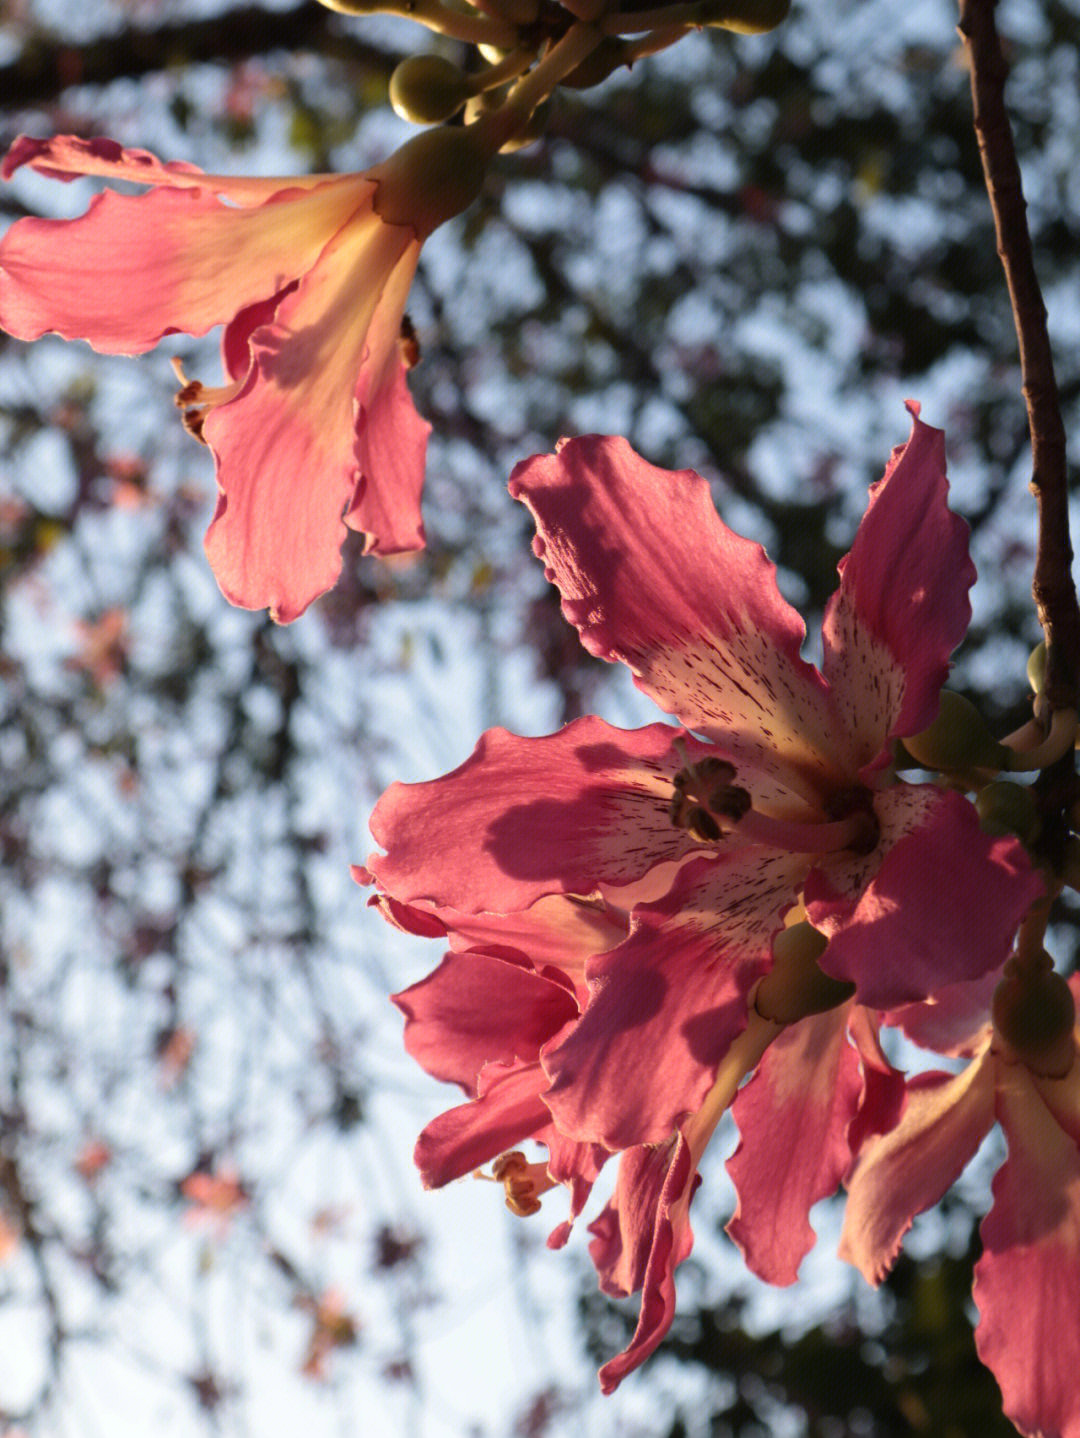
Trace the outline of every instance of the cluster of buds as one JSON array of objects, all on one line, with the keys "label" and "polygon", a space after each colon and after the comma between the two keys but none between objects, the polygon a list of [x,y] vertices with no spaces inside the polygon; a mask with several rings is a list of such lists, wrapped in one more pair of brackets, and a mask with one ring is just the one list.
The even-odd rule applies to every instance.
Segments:
[{"label": "cluster of buds", "polygon": [[466,125],[496,110],[515,117],[501,148],[509,151],[540,138],[551,110],[547,100],[557,85],[579,89],[593,86],[618,69],[672,45],[692,31],[713,27],[744,34],[764,33],[778,26],[787,15],[791,0],[678,0],[655,6],[607,5],[601,0],[482,0],[457,7],[435,0],[321,0],[329,8],[348,15],[397,14],[420,24],[438,34],[475,48],[480,64],[466,71],[439,53],[412,56],[401,62],[390,79],[390,100],[399,116],[422,126],[444,123],[463,113]]}]

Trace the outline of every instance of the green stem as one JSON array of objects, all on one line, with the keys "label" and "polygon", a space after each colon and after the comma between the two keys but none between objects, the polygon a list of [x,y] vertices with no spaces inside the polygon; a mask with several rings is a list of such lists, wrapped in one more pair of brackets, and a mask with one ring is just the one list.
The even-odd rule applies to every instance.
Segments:
[{"label": "green stem", "polygon": [[501,49],[510,49],[517,45],[519,37],[517,27],[493,16],[471,12],[460,12],[443,5],[437,0],[319,0],[325,7],[342,14],[357,16],[380,14],[392,14],[419,23],[434,32],[470,45],[488,44]]},{"label": "green stem", "polygon": [[548,52],[536,67],[520,80],[511,92],[503,110],[520,116],[520,124],[524,124],[535,110],[551,93],[562,79],[576,68],[600,42],[603,33],[594,25],[581,22],[574,24]]},{"label": "green stem", "polygon": [[682,1131],[691,1149],[696,1165],[719,1122],[732,1103],[744,1078],[754,1070],[768,1047],[785,1026],[761,1016],[751,1003],[746,1028],[736,1037],[719,1065],[716,1078],[700,1109],[681,1125]]},{"label": "green stem", "polygon": [[507,55],[499,62],[466,76],[473,95],[484,93],[516,78],[526,70],[534,57],[536,52],[526,47],[521,47]]}]

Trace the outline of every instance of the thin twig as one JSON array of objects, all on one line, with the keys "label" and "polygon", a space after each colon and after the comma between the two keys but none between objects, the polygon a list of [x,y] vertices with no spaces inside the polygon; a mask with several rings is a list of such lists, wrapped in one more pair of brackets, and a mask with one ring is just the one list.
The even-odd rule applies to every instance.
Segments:
[{"label": "thin twig", "polygon": [[1069,537],[1066,444],[1046,322],[1046,309],[1036,276],[1021,179],[1004,94],[1007,69],[995,23],[995,0],[960,0],[959,30],[969,57],[976,133],[997,236],[997,248],[1005,271],[1019,342],[1024,397],[1027,406],[1033,457],[1031,487],[1038,507],[1039,531],[1032,591],[1048,647],[1047,696],[1053,708],[1075,706],[1080,668],[1080,611],[1071,573],[1073,553]]}]

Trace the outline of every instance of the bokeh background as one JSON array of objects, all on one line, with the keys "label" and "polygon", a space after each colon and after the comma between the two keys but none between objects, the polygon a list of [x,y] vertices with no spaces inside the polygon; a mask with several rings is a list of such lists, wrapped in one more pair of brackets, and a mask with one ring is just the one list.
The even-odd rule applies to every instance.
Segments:
[{"label": "bokeh background", "polygon": [[[531,554],[527,516],[504,489],[513,462],[578,431],[623,432],[652,462],[706,473],[727,523],[767,545],[813,636],[870,484],[908,431],[907,396],[946,432],[954,503],[973,526],[975,620],[953,680],[1010,729],[1028,713],[1023,661],[1039,636],[1028,596],[1035,526],[1015,343],[971,126],[969,93],[950,0],[796,0],[789,22],[761,39],[703,33],[589,91],[560,93],[544,140],[494,166],[478,204],[427,243],[409,308],[424,353],[411,387],[434,428],[425,501],[428,551],[386,562],[362,558],[353,536],[339,586],[288,629],[226,606],[200,548],[215,497],[212,464],[175,417],[171,355],[209,383],[218,375],[217,339],[171,338],[142,360],[97,357],[83,344],[0,342],[0,1435],[10,1438],[311,1434],[414,1438],[985,1435],[1013,1432],[971,1342],[970,1268],[994,1154],[984,1153],[940,1212],[918,1223],[896,1272],[877,1295],[835,1259],[836,1205],[815,1210],[821,1240],[797,1289],[772,1291],[745,1275],[721,1227],[734,1206],[722,1163],[734,1130],[714,1141],[695,1208],[696,1251],[679,1275],[680,1314],[663,1352],[608,1401],[595,1389],[594,1362],[624,1343],[637,1310],[599,1297],[582,1239],[557,1256],[542,1241],[562,1213],[558,1193],[532,1221],[506,1214],[497,1188],[468,1181],[425,1195],[409,1163],[414,1133],[455,1097],[411,1066],[388,995],[433,968],[441,951],[385,927],[347,871],[371,851],[366,816],[389,781],[432,777],[464,760],[484,726],[541,734],[586,711],[629,726],[656,717],[627,679],[584,654]],[[10,0],[0,3],[0,143],[22,132],[100,134],[223,174],[362,170],[410,133],[385,102],[388,75],[401,55],[428,48],[468,62],[459,47],[398,19],[347,19],[309,3]],[[1009,93],[1069,432],[1080,413],[1080,6],[1076,0],[1001,0],[998,16],[1013,69]],[[24,214],[79,215],[95,189],[20,173],[0,193],[0,227]],[[1074,929],[1066,912],[1054,940],[1063,968],[1074,967]]]}]

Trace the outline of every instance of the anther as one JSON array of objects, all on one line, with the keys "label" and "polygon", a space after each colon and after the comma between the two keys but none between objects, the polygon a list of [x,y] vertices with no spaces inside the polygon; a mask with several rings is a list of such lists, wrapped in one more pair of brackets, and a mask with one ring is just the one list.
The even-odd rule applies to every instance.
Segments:
[{"label": "anther", "polygon": [[737,772],[731,763],[715,756],[707,756],[695,762],[688,762],[673,776],[672,783],[675,791],[669,804],[669,812],[672,823],[705,842],[718,842],[724,835],[723,820],[730,826],[738,823],[750,810],[752,801],[749,792],[733,783]]},{"label": "anther", "polygon": [[491,1175],[478,1171],[474,1173],[474,1177],[504,1183],[507,1207],[518,1216],[525,1217],[540,1211],[539,1195],[556,1186],[543,1163],[530,1163],[522,1152],[514,1150],[503,1154],[493,1161]]}]

